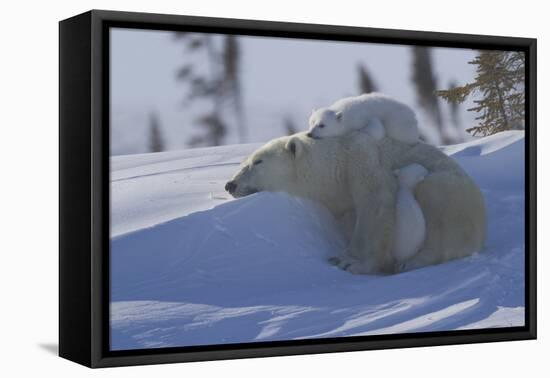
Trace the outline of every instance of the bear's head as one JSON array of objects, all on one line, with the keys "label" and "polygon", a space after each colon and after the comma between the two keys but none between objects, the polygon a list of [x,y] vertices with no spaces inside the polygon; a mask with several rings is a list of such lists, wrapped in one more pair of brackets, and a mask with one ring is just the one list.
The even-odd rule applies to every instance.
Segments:
[{"label": "bear's head", "polygon": [[341,123],[342,112],[336,112],[332,110],[321,108],[313,111],[309,119],[309,128],[307,136],[314,139],[320,139],[324,137],[328,137],[342,135],[345,131],[345,130]]},{"label": "bear's head", "polygon": [[293,181],[296,176],[296,166],[295,161],[300,158],[304,150],[304,142],[298,137],[283,137],[271,141],[258,149],[241,163],[239,170],[225,186],[225,190],[231,194],[235,198],[246,196],[261,191],[283,191],[288,192],[289,184]]}]

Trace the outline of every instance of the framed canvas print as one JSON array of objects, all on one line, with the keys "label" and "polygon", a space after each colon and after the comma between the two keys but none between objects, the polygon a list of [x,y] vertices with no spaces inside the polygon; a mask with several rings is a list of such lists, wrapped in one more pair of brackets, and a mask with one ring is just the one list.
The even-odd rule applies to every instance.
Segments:
[{"label": "framed canvas print", "polygon": [[536,40],[532,39],[102,11],[94,10],[60,22],[60,356],[91,367],[98,367],[528,339],[536,338],[535,158],[536,112]]}]

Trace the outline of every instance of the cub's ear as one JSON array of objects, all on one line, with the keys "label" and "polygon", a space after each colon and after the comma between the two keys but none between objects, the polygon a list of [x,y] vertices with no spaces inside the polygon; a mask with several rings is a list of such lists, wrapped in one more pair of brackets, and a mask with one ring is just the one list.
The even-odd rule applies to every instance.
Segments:
[{"label": "cub's ear", "polygon": [[304,148],[303,143],[300,139],[296,137],[292,137],[287,141],[285,145],[285,149],[295,158],[299,158],[302,154]]},{"label": "cub's ear", "polygon": [[337,120],[340,121],[341,121],[341,120],[343,113],[342,111],[338,111],[340,112],[336,112],[335,115]]}]

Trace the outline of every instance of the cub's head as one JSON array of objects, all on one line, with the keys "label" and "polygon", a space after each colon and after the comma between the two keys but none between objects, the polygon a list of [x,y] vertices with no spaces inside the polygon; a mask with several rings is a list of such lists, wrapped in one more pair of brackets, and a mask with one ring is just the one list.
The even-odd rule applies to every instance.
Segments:
[{"label": "cub's head", "polygon": [[413,190],[418,183],[424,179],[429,172],[425,167],[417,163],[413,163],[400,169],[394,171],[400,186],[404,187],[408,189]]},{"label": "cub's head", "polygon": [[225,190],[231,194],[235,198],[246,196],[261,191],[275,191],[288,192],[296,174],[295,159],[299,159],[303,152],[304,144],[300,138],[295,136],[277,138],[261,147],[252,154],[241,163],[239,170],[225,186]]},{"label": "cub's head", "polygon": [[324,137],[328,137],[342,135],[345,131],[341,123],[342,112],[338,112],[328,109],[319,109],[313,111],[309,119],[309,128],[307,136],[316,139],[320,139]]}]

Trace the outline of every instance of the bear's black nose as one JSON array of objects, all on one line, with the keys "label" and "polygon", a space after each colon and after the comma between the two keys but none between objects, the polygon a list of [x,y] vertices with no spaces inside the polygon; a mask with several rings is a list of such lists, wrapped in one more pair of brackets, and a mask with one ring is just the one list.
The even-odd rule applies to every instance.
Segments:
[{"label": "bear's black nose", "polygon": [[225,190],[231,194],[232,193],[236,190],[237,186],[237,184],[232,181],[228,181],[225,186]]},{"label": "bear's black nose", "polygon": [[310,132],[306,134],[307,137],[312,138],[313,138],[312,133]]}]

